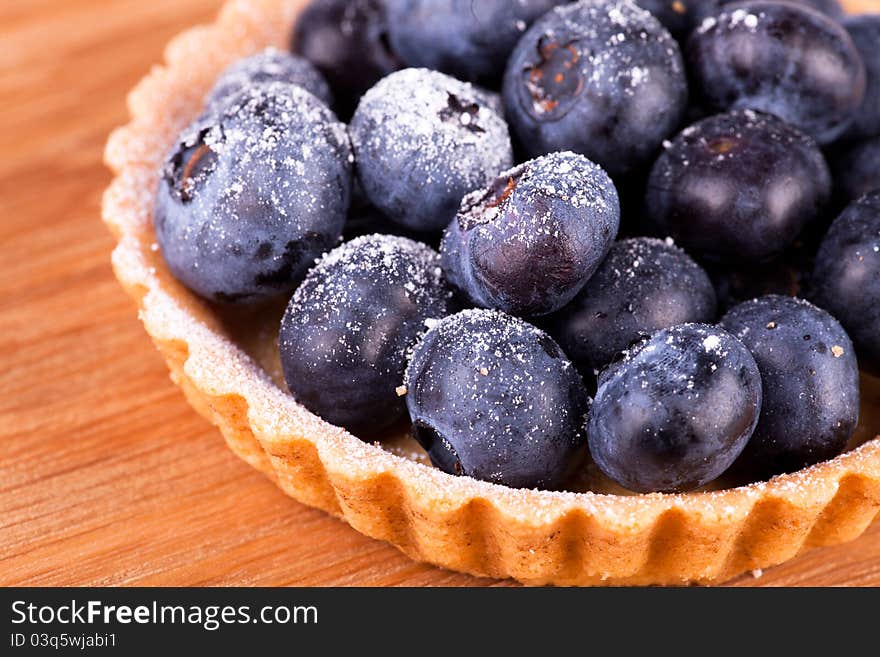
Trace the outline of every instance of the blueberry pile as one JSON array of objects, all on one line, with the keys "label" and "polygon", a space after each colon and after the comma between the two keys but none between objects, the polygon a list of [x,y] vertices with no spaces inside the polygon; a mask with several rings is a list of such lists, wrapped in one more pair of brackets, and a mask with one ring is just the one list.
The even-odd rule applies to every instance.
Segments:
[{"label": "blueberry pile", "polygon": [[604,475],[633,492],[682,492],[711,484],[759,481],[833,458],[846,448],[859,420],[859,375],[880,376],[880,15],[845,16],[836,0],[763,1],[695,0],[311,0],[293,28],[290,53],[271,49],[231,64],[207,95],[202,113],[177,139],[160,172],[154,215],[155,233],[168,268],[184,286],[224,311],[287,300],[277,343],[288,392],[309,411],[368,440],[403,417],[437,469],[510,487],[564,489],[594,464]]}]

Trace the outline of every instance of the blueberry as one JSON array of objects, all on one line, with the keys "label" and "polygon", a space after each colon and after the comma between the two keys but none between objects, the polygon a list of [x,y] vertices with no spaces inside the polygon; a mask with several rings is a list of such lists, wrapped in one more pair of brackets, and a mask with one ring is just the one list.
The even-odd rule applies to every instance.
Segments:
[{"label": "blueberry", "polygon": [[880,135],[880,14],[865,14],[848,17],[843,23],[860,54],[866,68],[866,89],[864,98],[846,135],[849,138],[862,138]]},{"label": "blueberry", "polygon": [[500,82],[508,56],[525,30],[535,19],[566,0],[446,0],[392,0],[388,6],[390,42],[394,50],[407,65],[438,70],[462,79],[489,84]]},{"label": "blueberry", "polygon": [[467,310],[442,320],[429,330],[414,350],[406,372],[407,401],[415,437],[428,452],[434,464],[444,471],[518,488],[556,488],[564,483],[585,452],[585,422],[590,399],[574,367],[551,338],[528,323],[494,310]]},{"label": "blueberry", "polygon": [[[804,6],[820,12],[838,21],[842,20],[846,13],[838,0],[784,0],[790,3]],[[721,5],[727,5],[734,4],[739,0],[721,0]],[[707,2],[706,4],[710,5],[714,2]]]},{"label": "blueberry", "polygon": [[688,40],[687,55],[690,71],[705,104],[717,110],[749,108],[774,114],[812,136],[821,144],[828,144],[841,135],[852,121],[864,97],[865,69],[855,45],[842,26],[830,18],[811,9],[787,2],[752,1],[730,4],[718,15],[706,18]]},{"label": "blueberry", "polygon": [[649,238],[632,238],[615,243],[603,263],[574,300],[554,317],[552,332],[568,355],[586,373],[603,368],[619,353],[640,339],[662,329],[689,322],[711,322],[715,320],[716,304],[715,292],[707,273],[682,250],[663,241]]},{"label": "blueberry", "polygon": [[332,92],[320,72],[306,59],[272,48],[268,48],[258,53],[235,62],[223,72],[208,95],[205,105],[209,107],[225,102],[250,85],[271,82],[285,82],[298,85],[308,91],[329,106],[332,105]]},{"label": "blueberry", "polygon": [[834,172],[835,190],[836,194],[845,205],[876,189],[880,189],[880,136],[860,141],[848,142],[835,148],[831,157],[832,168]]},{"label": "blueberry", "polygon": [[806,225],[817,218],[830,197],[831,177],[822,153],[812,139],[776,118],[747,110],[739,110],[703,120],[681,132],[655,162],[649,178],[645,204],[650,222],[659,235],[670,235],[686,250],[709,260],[723,262],[760,262],[776,256],[793,243]]},{"label": "blueberry", "polygon": [[490,182],[499,172],[508,168],[513,162],[512,149],[506,123],[492,107],[493,100],[482,90],[441,73],[420,69],[404,69],[383,79],[363,97],[350,124],[350,132],[356,157],[359,181],[367,198],[393,221],[416,231],[440,231],[449,224],[465,194]]},{"label": "blueberry", "polygon": [[381,78],[400,68],[402,64],[389,48],[386,0],[312,0],[301,13],[294,27],[291,43],[292,50],[312,62],[324,75],[332,87],[337,104],[336,108],[342,117],[350,117],[360,97]]},{"label": "blueberry", "polygon": [[279,342],[282,367],[289,390],[301,404],[327,421],[360,433],[372,433],[390,424],[404,413],[405,403],[399,392],[406,364],[406,355],[425,328],[425,321],[444,317],[452,310],[451,289],[443,282],[437,253],[426,246],[401,237],[373,235],[357,238],[331,251],[310,271],[291,299],[281,323]]},{"label": "blueberry", "polygon": [[720,0],[636,0],[637,5],[652,13],[677,40],[683,41],[703,18],[716,10],[720,4]]},{"label": "blueberry", "polygon": [[349,203],[351,180],[351,151],[344,127],[324,104],[300,87],[284,83],[267,83],[250,87],[226,103],[221,111],[204,116],[183,131],[162,169],[156,202],[154,223],[158,242],[170,270],[179,280],[204,298],[226,302],[252,302],[292,289],[317,256],[333,246],[340,237]]},{"label": "blueberry", "polygon": [[518,43],[511,56],[504,78],[503,93],[507,116],[525,151],[532,157],[555,151],[569,150],[584,154],[615,177],[631,173],[650,160],[663,139],[679,126],[687,106],[687,86],[682,58],[677,44],[656,18],[628,1],[612,0],[585,1],[559,6],[536,21]]},{"label": "blueberry", "polygon": [[758,421],[762,394],[761,379],[755,360],[739,340],[717,327],[701,324],[685,324],[660,331],[628,352],[625,359],[602,372],[589,420],[589,445],[594,461],[605,474],[626,488],[638,492],[673,492],[693,489],[712,481],[724,472],[742,452]]},{"label": "blueberry", "polygon": [[854,342],[862,368],[880,376],[880,190],[876,190],[854,202],[835,220],[820,247],[812,279],[812,296],[816,303],[833,314],[845,328]]},{"label": "blueberry", "polygon": [[441,247],[444,268],[450,280],[476,305],[525,316],[543,315],[559,309],[572,299],[595,271],[613,243],[619,226],[619,209],[617,193],[611,180],[601,168],[582,156],[570,152],[551,154],[531,161],[503,173],[484,190],[479,190],[465,197],[457,216],[447,228]]},{"label": "blueberry", "polygon": [[828,313],[801,299],[773,295],[757,298],[734,307],[722,319],[720,325],[743,342],[756,360],[763,383],[763,399],[758,424],[747,446],[733,469],[753,481],[796,470],[833,458],[841,452],[855,429],[859,412],[859,382],[858,367],[852,343],[841,325]]}]

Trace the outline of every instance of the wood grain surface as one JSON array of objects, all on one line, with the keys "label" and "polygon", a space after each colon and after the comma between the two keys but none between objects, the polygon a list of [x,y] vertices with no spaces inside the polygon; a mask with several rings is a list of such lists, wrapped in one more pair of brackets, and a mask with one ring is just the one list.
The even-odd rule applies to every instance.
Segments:
[{"label": "wood grain surface", "polygon": [[[263,476],[233,455],[217,432],[189,408],[137,320],[135,310],[112,276],[109,259],[112,242],[100,219],[99,202],[110,175],[100,163],[108,131],[126,121],[125,94],[160,58],[165,42],[185,27],[212,19],[220,0],[24,0],[0,3],[0,353],[0,585],[487,585],[498,584],[412,562],[391,546],[363,537],[343,523],[292,501]],[[810,552],[759,577],[743,576],[731,585],[880,585],[880,523],[875,523],[863,537],[849,544]],[[880,11],[879,0],[853,3]]]}]

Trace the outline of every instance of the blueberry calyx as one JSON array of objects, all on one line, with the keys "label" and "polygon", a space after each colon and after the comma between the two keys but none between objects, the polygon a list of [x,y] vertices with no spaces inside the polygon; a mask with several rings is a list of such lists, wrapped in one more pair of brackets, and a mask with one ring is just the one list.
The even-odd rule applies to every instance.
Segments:
[{"label": "blueberry calyx", "polygon": [[485,129],[479,126],[476,122],[480,107],[476,102],[469,103],[463,102],[458,96],[448,91],[448,105],[437,113],[444,122],[451,122],[459,125],[470,132],[475,133],[484,133]]},{"label": "blueberry calyx", "polygon": [[562,116],[572,104],[563,102],[573,99],[580,95],[584,87],[584,79],[576,65],[582,56],[573,41],[562,44],[545,35],[538,41],[537,48],[539,59],[538,63],[526,66],[523,72],[525,82],[524,87],[531,97],[531,112],[535,117],[542,118],[548,115]]}]

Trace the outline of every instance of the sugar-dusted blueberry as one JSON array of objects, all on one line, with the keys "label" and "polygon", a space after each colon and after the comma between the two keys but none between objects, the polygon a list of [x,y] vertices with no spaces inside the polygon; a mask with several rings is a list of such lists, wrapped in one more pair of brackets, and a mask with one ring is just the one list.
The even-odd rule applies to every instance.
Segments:
[{"label": "sugar-dusted blueberry", "polygon": [[370,434],[398,419],[405,412],[405,403],[400,394],[407,354],[426,327],[425,321],[441,319],[452,310],[452,292],[442,278],[438,254],[427,246],[402,237],[382,235],[359,237],[332,250],[310,271],[291,299],[281,323],[279,346],[283,371],[289,390],[301,404],[327,421],[359,433]]},{"label": "sugar-dusted blueberry", "polygon": [[447,73],[461,79],[490,84],[500,82],[508,56],[528,26],[537,18],[565,0],[478,0],[393,0],[388,6],[390,44],[398,56],[409,66],[429,68]]},{"label": "sugar-dusted blueberry", "polygon": [[348,118],[354,110],[360,97],[381,78],[400,68],[401,63],[391,50],[388,40],[388,28],[386,10],[387,0],[312,0],[301,13],[294,27],[291,43],[292,50],[312,62],[323,74],[331,85],[340,115]]},{"label": "sugar-dusted blueberry", "polygon": [[753,481],[796,470],[833,458],[841,452],[855,429],[859,413],[859,376],[855,352],[846,331],[830,314],[801,299],[775,295],[770,295],[748,301],[733,308],[722,319],[720,325],[744,343],[756,360],[763,382],[763,397],[759,422],[748,444],[733,468]]},{"label": "sugar-dusted blueberry", "polygon": [[532,157],[555,151],[571,150],[585,155],[616,177],[631,173],[647,163],[663,139],[678,128],[687,107],[687,86],[682,58],[677,43],[655,17],[626,0],[583,1],[559,6],[536,21],[517,44],[508,63],[503,86],[506,114],[524,150]]},{"label": "sugar-dusted blueberry", "polygon": [[758,421],[762,396],[761,378],[755,360],[741,342],[720,328],[702,324],[685,324],[660,331],[632,348],[622,361],[615,363],[600,375],[599,386],[590,414],[589,445],[594,461],[605,474],[626,488],[638,492],[665,492],[686,491],[703,485],[719,477],[743,451]]},{"label": "sugar-dusted blueberry", "polygon": [[324,104],[299,86],[277,82],[248,87],[217,111],[198,120],[182,132],[161,171],[154,221],[157,239],[170,270],[183,283],[203,297],[222,302],[250,302],[291,290],[317,257],[339,241],[350,200],[352,154],[344,127]]},{"label": "sugar-dusted blueberry", "polygon": [[556,488],[562,485],[585,453],[585,424],[590,399],[576,370],[550,336],[530,324],[495,310],[467,310],[440,321],[427,332],[414,350],[406,372],[406,398],[415,436],[437,467],[451,474],[463,475],[516,488]]},{"label": "sugar-dusted blueberry", "polygon": [[843,23],[860,54],[866,68],[866,85],[865,96],[845,137],[850,138],[866,138],[880,135],[880,13],[848,16]]},{"label": "sugar-dusted blueberry", "polygon": [[487,187],[464,197],[458,214],[446,230],[441,247],[443,265],[449,279],[476,305],[524,316],[543,315],[559,309],[571,300],[584,285],[602,261],[615,238],[619,227],[619,208],[617,192],[610,178],[600,167],[581,155],[564,152],[540,157],[503,173]]},{"label": "sugar-dusted blueberry", "polygon": [[358,177],[366,197],[393,221],[416,231],[439,231],[446,227],[454,216],[464,195],[487,184],[499,173],[513,164],[512,148],[506,122],[493,108],[494,102],[484,90],[441,73],[424,69],[404,69],[383,79],[363,96],[349,127],[357,162]]},{"label": "sugar-dusted blueberry", "polygon": [[225,102],[250,85],[272,82],[285,82],[298,85],[308,91],[329,106],[333,103],[331,90],[320,72],[306,59],[270,47],[252,56],[236,61],[223,72],[208,95],[206,103],[210,110],[211,106]]},{"label": "sugar-dusted blueberry", "polygon": [[552,332],[566,352],[584,373],[602,369],[619,353],[640,339],[662,329],[685,323],[707,323],[715,320],[716,304],[715,292],[707,273],[683,251],[670,243],[652,238],[631,238],[615,243],[605,260],[578,295],[552,319]]},{"label": "sugar-dusted blueberry", "polygon": [[835,220],[820,246],[811,282],[813,300],[836,317],[848,332],[856,347],[860,366],[880,377],[880,190],[875,190],[854,202]]},{"label": "sugar-dusted blueberry", "polygon": [[759,262],[776,256],[794,242],[804,227],[818,216],[830,197],[831,175],[822,153],[813,139],[773,116],[746,110],[738,110],[705,119],[682,131],[661,154],[654,165],[648,181],[645,208],[654,230],[661,235],[670,235],[686,250],[709,260],[722,262],[741,261]]},{"label": "sugar-dusted blueberry", "polygon": [[821,144],[831,143],[848,128],[863,100],[865,88],[865,69],[858,51],[844,28],[832,19],[814,10],[788,2],[752,1],[726,5],[721,13],[706,18],[688,40],[687,53],[690,72],[705,104],[717,110],[749,108],[774,114],[814,137]]},{"label": "sugar-dusted blueberry", "polygon": [[834,175],[835,193],[839,201],[845,205],[874,190],[880,189],[880,135],[869,139],[852,141],[837,145],[833,150],[830,159]]}]

